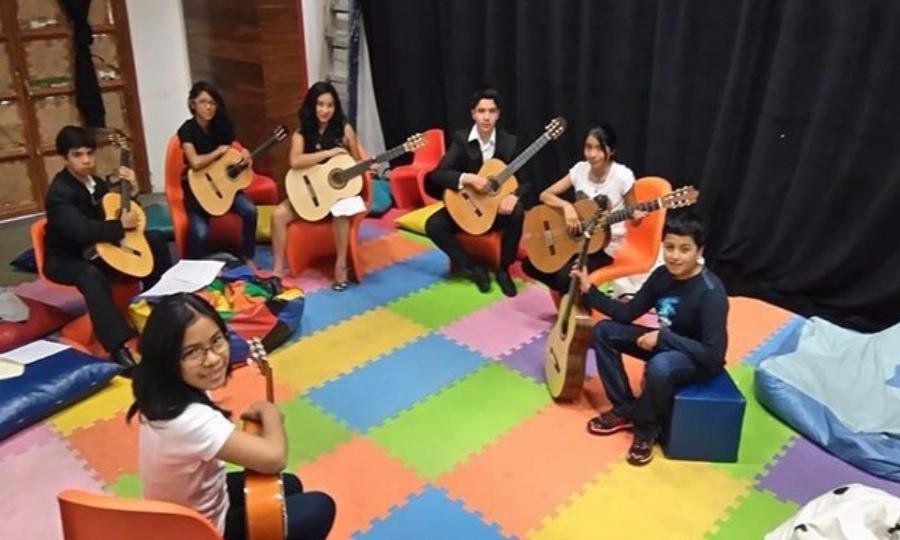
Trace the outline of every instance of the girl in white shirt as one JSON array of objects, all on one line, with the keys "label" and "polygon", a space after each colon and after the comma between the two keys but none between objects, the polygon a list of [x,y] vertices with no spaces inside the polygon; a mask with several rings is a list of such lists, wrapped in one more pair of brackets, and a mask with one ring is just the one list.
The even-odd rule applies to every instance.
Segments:
[{"label": "girl in white shirt", "polygon": [[[628,167],[614,160],[617,139],[615,131],[609,124],[601,124],[589,130],[584,140],[583,153],[585,159],[572,166],[568,173],[543,191],[539,201],[550,206],[562,209],[570,232],[574,235],[581,234],[581,223],[572,203],[559,196],[573,188],[577,199],[604,196],[609,200],[609,211],[614,211],[636,203],[633,187],[636,177]],[[527,258],[523,264],[523,270],[529,276],[544,283],[549,287],[561,293],[568,291],[574,259],[552,274],[539,271]],[[614,255],[625,235],[625,224],[620,222],[611,226],[609,244],[603,249],[588,255],[587,268],[589,272],[612,263]],[[647,213],[636,209],[631,216],[636,225]]]},{"label": "girl in white shirt", "polygon": [[[245,538],[246,522],[244,511],[243,472],[224,473],[225,461],[266,474],[279,474],[285,466],[287,443],[281,412],[272,404],[263,400],[253,404],[240,417],[260,422],[262,429],[260,435],[251,435],[239,429],[229,420],[230,413],[212,402],[208,392],[224,386],[230,373],[228,332],[222,319],[206,301],[192,294],[177,294],[162,299],[152,311],[140,340],[141,361],[133,373],[134,403],[128,411],[128,420],[139,414],[139,465],[145,498],[172,502],[193,508],[208,518],[228,540]],[[328,495],[318,492],[304,493],[299,478],[286,472],[283,476],[288,538],[326,538],[334,520],[335,503]]]}]

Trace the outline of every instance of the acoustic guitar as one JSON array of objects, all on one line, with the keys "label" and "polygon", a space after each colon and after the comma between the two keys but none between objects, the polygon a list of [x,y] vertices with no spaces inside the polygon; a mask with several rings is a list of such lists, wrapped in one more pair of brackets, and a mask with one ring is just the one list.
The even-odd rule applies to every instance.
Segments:
[{"label": "acoustic guitar", "polygon": [[[537,269],[547,273],[555,272],[561,268],[578,252],[581,241],[580,235],[573,235],[568,228],[562,209],[543,204],[534,207],[527,212],[523,224],[523,239],[526,252],[531,262]],[[698,200],[699,192],[692,186],[685,186],[655,199],[640,202],[609,213],[601,220],[596,221],[596,230],[592,231],[587,253],[594,253],[603,248],[609,243],[609,225],[630,219],[635,210],[650,212],[663,208],[671,209],[692,205]],[[588,221],[598,213],[597,204],[591,199],[582,199],[573,204],[581,222],[582,230],[587,226]]]},{"label": "acoustic guitar", "polygon": [[285,176],[285,186],[289,200],[297,215],[307,221],[318,221],[329,215],[331,208],[338,200],[358,195],[363,187],[362,174],[370,168],[373,164],[387,162],[405,153],[413,151],[423,146],[426,142],[423,134],[415,133],[407,138],[404,143],[396,146],[379,155],[357,162],[347,153],[338,154],[321,163],[302,169],[292,169]]},{"label": "acoustic guitar", "polygon": [[[219,159],[199,170],[188,169],[188,183],[192,193],[201,207],[210,215],[217,216],[225,214],[231,207],[237,192],[249,186],[252,181],[253,175],[249,162],[244,162],[241,153],[238,149],[231,147]],[[250,153],[254,160],[259,155],[287,137],[289,132],[285,126],[278,126],[264,142]]]},{"label": "acoustic guitar", "polygon": [[[557,319],[548,337],[545,352],[545,378],[549,393],[555,401],[571,401],[577,397],[583,385],[585,365],[585,355],[590,342],[593,323],[589,311],[582,307],[578,301],[580,294],[579,278],[572,276],[567,294],[563,296],[560,303],[561,309],[558,314]],[[600,220],[605,209],[601,209],[584,224],[577,265],[582,267],[585,263],[591,242],[591,234]]]},{"label": "acoustic guitar", "polygon": [[484,192],[480,192],[468,186],[464,186],[461,190],[445,189],[443,199],[444,203],[451,216],[460,228],[471,235],[481,235],[490,229],[496,219],[500,203],[506,196],[513,193],[518,187],[518,182],[513,175],[550,141],[556,139],[566,130],[566,120],[558,116],[545,126],[544,133],[533,142],[508,165],[504,164],[502,160],[494,158],[484,162],[477,175],[488,179],[488,189]]},{"label": "acoustic guitar", "polygon": [[[100,200],[106,220],[118,220],[124,211],[130,211],[138,216],[138,225],[133,229],[124,231],[124,237],[116,242],[102,242],[96,244],[85,252],[85,257],[89,259],[100,257],[107,265],[124,274],[135,277],[142,278],[150,274],[154,264],[153,255],[144,232],[146,224],[146,216],[143,210],[133,199],[133,187],[131,183],[123,179],[119,183],[119,192],[109,192]],[[120,165],[131,169],[131,155],[126,136],[118,131],[113,131],[105,136],[120,149]]]},{"label": "acoustic guitar", "polygon": [[[248,469],[245,472],[245,482],[244,486],[247,535],[248,540],[284,540],[287,524],[284,492],[281,474],[264,474]],[[252,338],[248,340],[251,356],[248,362],[254,363],[265,378],[266,388],[266,399],[270,402],[274,402],[274,387],[272,370],[267,360],[266,352],[259,338]],[[256,435],[261,432],[261,424],[245,419],[243,427],[245,432]]]}]

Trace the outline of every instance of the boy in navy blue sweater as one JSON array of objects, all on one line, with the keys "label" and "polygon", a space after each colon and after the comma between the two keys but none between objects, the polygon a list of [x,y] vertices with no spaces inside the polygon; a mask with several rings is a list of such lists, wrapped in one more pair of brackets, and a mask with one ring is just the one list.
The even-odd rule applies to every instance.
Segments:
[{"label": "boy in navy blue sweater", "polygon": [[[728,307],[727,295],[719,279],[699,262],[703,249],[703,230],[699,222],[691,219],[671,219],[665,225],[663,241],[664,266],[656,269],[630,301],[622,303],[609,298],[592,285],[584,269],[576,269],[571,273],[578,277],[588,305],[611,318],[597,323],[593,331],[593,342],[599,375],[613,408],[588,422],[588,431],[599,436],[630,429],[635,435],[626,459],[634,466],[651,462],[653,446],[662,429],[662,423],[670,414],[675,390],[679,385],[709,377],[723,369],[727,342],[726,323]],[[632,394],[621,356],[622,352],[646,361],[643,390],[637,398]],[[633,320],[648,311],[654,306],[659,322],[659,330],[632,324]]]}]

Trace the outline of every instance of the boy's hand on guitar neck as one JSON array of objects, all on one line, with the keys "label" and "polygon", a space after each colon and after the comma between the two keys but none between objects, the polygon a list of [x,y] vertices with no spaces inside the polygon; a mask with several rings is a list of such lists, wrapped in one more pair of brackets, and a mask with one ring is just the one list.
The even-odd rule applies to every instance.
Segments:
[{"label": "boy's hand on guitar neck", "polygon": [[124,166],[119,166],[117,170],[117,175],[120,180],[124,181],[128,181],[131,185],[134,192],[138,192],[139,188],[134,171],[128,167]]},{"label": "boy's hand on guitar neck", "polygon": [[593,284],[592,283],[585,267],[578,267],[577,265],[573,265],[570,275],[579,279],[579,282],[581,293],[584,294],[588,292]]}]

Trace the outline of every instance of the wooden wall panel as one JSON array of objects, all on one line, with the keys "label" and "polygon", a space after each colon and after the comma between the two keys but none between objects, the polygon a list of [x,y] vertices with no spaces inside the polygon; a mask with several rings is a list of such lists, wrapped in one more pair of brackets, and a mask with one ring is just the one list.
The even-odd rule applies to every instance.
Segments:
[{"label": "wooden wall panel", "polygon": [[[189,60],[193,79],[206,79],[215,83],[221,90],[235,125],[238,139],[249,148],[257,145],[279,124],[286,124],[291,130],[297,126],[296,111],[308,85],[307,81],[300,6],[298,0],[182,0],[185,19]],[[273,176],[280,184],[288,168],[288,143],[283,143],[258,160],[255,169]]]}]

